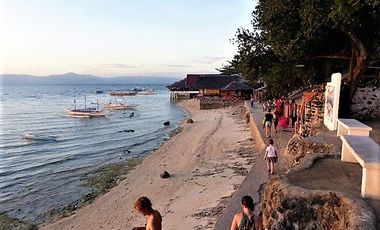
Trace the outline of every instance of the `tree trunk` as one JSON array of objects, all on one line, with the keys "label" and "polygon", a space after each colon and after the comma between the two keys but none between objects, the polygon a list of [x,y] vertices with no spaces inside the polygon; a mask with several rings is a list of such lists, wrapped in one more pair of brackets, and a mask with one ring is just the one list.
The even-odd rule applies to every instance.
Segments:
[{"label": "tree trunk", "polygon": [[350,83],[353,75],[353,68],[355,53],[355,49],[352,43],[351,47],[352,45],[351,51],[351,55],[349,69],[349,81]]},{"label": "tree trunk", "polygon": [[363,44],[359,38],[352,32],[348,32],[345,34],[347,34],[351,41],[356,51],[355,54],[356,63],[355,67],[352,71],[352,74],[350,80],[350,99],[351,101],[353,97],[358,86],[359,81],[365,69],[365,63],[367,56],[367,52]]}]

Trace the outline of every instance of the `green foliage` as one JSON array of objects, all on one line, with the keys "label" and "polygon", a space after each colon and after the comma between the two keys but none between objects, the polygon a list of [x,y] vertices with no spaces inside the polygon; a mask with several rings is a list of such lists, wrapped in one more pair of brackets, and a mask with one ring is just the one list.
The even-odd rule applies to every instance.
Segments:
[{"label": "green foliage", "polygon": [[[262,83],[266,85],[268,93],[273,96],[286,94],[294,89],[325,81],[334,72],[348,73],[351,65],[352,72],[348,74],[348,81],[351,88],[355,88],[366,65],[372,60],[379,57],[380,31],[380,0],[260,0],[252,14],[252,30],[239,28],[233,41],[238,47],[238,52],[228,66],[224,66],[223,69],[236,71],[252,83]],[[303,64],[304,68],[298,69],[294,67],[298,64]]]}]

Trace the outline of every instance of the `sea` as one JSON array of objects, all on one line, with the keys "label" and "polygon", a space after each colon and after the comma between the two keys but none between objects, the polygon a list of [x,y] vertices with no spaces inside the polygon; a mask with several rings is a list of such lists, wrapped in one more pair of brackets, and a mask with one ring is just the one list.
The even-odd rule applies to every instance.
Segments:
[{"label": "sea", "polygon": [[[180,122],[187,117],[187,113],[169,100],[169,93],[164,85],[16,85],[3,85],[0,89],[1,93],[0,104],[0,213],[4,212],[9,216],[29,223],[38,224],[44,221],[49,210],[59,210],[94,190],[84,184],[84,176],[100,168],[113,163],[123,162],[133,158],[146,156],[165,142],[174,130],[178,128]],[[127,104],[137,104],[134,110],[121,110],[107,111],[105,117],[93,118],[74,118],[66,115],[65,109],[80,108],[91,106],[100,106],[116,100],[121,101]],[[153,95],[141,95],[121,97],[110,96],[108,92],[118,90],[128,90],[134,88],[145,88],[154,89],[157,93]],[[57,137],[55,141],[27,140],[22,137],[25,131],[34,135]],[[171,121],[169,127],[162,124],[167,121]],[[95,93],[98,89],[105,93]],[[135,116],[129,116],[133,112]],[[130,132],[125,130],[134,130]]]}]

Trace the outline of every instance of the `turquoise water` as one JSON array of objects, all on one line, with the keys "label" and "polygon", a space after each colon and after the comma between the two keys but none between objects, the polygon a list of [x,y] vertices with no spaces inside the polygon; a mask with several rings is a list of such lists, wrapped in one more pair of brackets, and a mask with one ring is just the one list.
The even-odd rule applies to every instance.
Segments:
[{"label": "turquoise water", "polygon": [[[127,160],[133,157],[146,155],[162,144],[185,117],[186,113],[174,104],[170,103],[168,90],[163,85],[147,86],[158,90],[156,95],[133,96],[123,99],[128,104],[137,104],[134,117],[128,117],[132,110],[116,111],[108,112],[104,118],[74,118],[65,116],[64,109],[74,107],[73,102],[75,97],[77,106],[82,108],[86,96],[87,105],[98,100],[100,105],[113,101],[117,98],[110,96],[107,92],[111,90],[126,90],[136,86],[127,85],[109,86],[90,85],[86,86],[72,86],[39,85],[41,86],[1,86],[0,109],[0,212],[4,211],[10,216],[33,223],[40,223],[49,209],[58,209],[78,199],[83,195],[90,193],[92,189],[83,185],[83,176],[92,171],[104,165]],[[36,135],[49,135],[57,137],[57,141],[27,141],[22,137],[25,130]],[[163,126],[164,121],[171,121],[171,126]],[[96,90],[104,90],[105,94],[95,94]],[[134,132],[122,132],[133,128]]]}]

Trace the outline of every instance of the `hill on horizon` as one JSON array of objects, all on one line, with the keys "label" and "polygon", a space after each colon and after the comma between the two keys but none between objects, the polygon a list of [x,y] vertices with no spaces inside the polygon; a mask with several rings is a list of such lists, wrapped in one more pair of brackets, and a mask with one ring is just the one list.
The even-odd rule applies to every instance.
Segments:
[{"label": "hill on horizon", "polygon": [[22,74],[4,74],[0,75],[0,83],[3,85],[38,85],[42,84],[51,85],[77,85],[100,84],[108,84],[112,85],[121,84],[170,84],[181,79],[180,77],[176,78],[171,77],[147,76],[121,76],[106,78],[92,75],[71,73],[64,74],[43,76],[38,76]]}]

